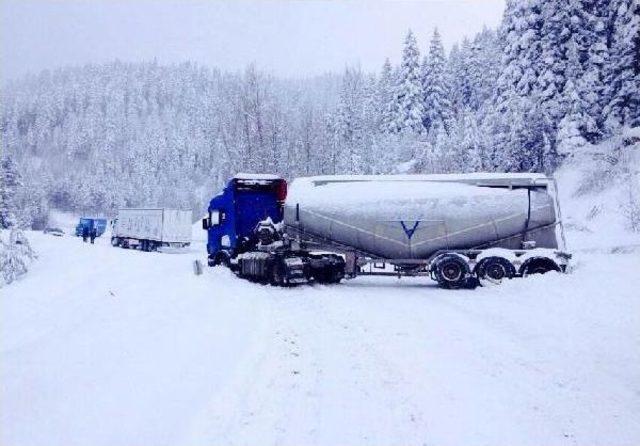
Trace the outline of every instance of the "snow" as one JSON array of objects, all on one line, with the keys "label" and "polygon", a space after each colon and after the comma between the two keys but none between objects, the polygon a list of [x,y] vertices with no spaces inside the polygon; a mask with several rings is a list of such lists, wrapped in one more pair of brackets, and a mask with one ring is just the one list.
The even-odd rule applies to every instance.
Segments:
[{"label": "snow", "polygon": [[[640,247],[640,232],[630,232],[628,218],[623,210],[628,203],[630,192],[640,193],[640,127],[624,130],[620,136],[604,140],[601,144],[584,146],[586,156],[571,160],[559,169],[556,175],[561,186],[558,190],[569,245],[578,249],[587,250],[609,251],[631,247]],[[608,158],[616,160],[613,164],[609,164]],[[640,197],[635,205],[640,207]]]},{"label": "snow", "polygon": [[438,181],[443,182],[468,182],[481,183],[484,181],[504,181],[508,185],[510,181],[514,184],[532,184],[538,182],[544,184],[544,181],[549,179],[546,175],[539,173],[510,173],[488,172],[475,172],[473,173],[447,174],[405,174],[383,175],[326,175],[306,177],[300,177],[296,179],[296,183],[301,182],[309,182],[315,185],[324,183],[343,182],[368,182],[372,181],[381,182],[397,182],[395,181],[406,182],[410,181],[419,182],[434,182]]},{"label": "snow", "polygon": [[0,445],[189,445],[216,444],[475,445],[498,444],[539,445],[634,445],[640,443],[640,368],[640,298],[632,280],[640,260],[639,250],[615,254],[577,251],[574,274],[555,274],[514,280],[500,286],[461,291],[440,290],[428,279],[359,278],[336,286],[307,286],[285,289],[244,282],[222,268],[209,268],[200,277],[192,274],[191,261],[205,258],[200,226],[194,224],[194,245],[181,256],[111,248],[106,236],[89,245],[74,237],[51,237],[37,232],[28,235],[41,256],[28,275],[3,290],[0,296],[0,358],[1,382]]},{"label": "snow", "polygon": [[268,174],[250,173],[238,173],[233,177],[234,179],[249,180],[277,180],[282,178],[277,175]]},{"label": "snow", "polygon": [[457,200],[464,200],[472,198],[490,197],[494,199],[504,199],[509,195],[520,197],[524,193],[526,202],[526,191],[519,190],[513,191],[491,188],[482,188],[467,184],[451,182],[436,182],[422,181],[409,177],[405,180],[398,179],[394,181],[381,177],[367,181],[359,180],[349,181],[349,175],[345,178],[337,177],[336,181],[327,182],[302,179],[296,179],[292,184],[287,199],[288,203],[301,203],[322,206],[335,206],[340,207],[361,204],[374,204],[390,200],[395,202],[406,201],[415,202],[427,200],[434,201]]},{"label": "snow", "polygon": [[[302,210],[320,212],[335,212],[341,215],[367,215],[374,219],[382,216],[386,218],[400,218],[408,220],[437,219],[445,215],[468,219],[478,215],[503,216],[507,214],[519,215],[526,214],[528,200],[525,189],[514,189],[479,187],[459,181],[486,181],[490,179],[497,182],[522,180],[528,178],[534,181],[545,177],[535,175],[503,177],[486,175],[414,175],[352,176],[347,175],[341,176],[299,178],[293,181],[290,187],[286,203],[290,208],[299,204]],[[549,205],[550,200],[545,200],[538,206],[541,210]]]}]

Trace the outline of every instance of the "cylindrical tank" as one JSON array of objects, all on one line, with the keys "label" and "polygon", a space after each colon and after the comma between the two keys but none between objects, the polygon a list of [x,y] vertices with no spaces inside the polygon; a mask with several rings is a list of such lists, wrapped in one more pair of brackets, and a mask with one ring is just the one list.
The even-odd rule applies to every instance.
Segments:
[{"label": "cylindrical tank", "polygon": [[449,181],[441,176],[435,181],[427,180],[428,176],[348,177],[333,176],[328,180],[317,177],[295,179],[291,185],[284,211],[284,224],[296,227],[302,232],[350,246],[375,256],[388,259],[423,259],[442,249],[469,249],[500,240],[497,246],[508,248],[520,248],[525,228],[534,229],[527,233],[526,240],[536,240],[538,247],[556,248],[557,244],[553,229],[548,227],[556,221],[554,201],[545,188],[505,187],[501,184],[479,185],[469,181],[459,181],[463,177],[451,176]]}]

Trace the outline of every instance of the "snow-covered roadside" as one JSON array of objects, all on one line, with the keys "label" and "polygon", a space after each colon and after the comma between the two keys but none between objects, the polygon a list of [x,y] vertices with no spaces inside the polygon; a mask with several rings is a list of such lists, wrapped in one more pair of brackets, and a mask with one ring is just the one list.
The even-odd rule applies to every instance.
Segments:
[{"label": "snow-covered roadside", "polygon": [[568,160],[555,174],[559,185],[559,196],[570,249],[576,251],[597,251],[604,252],[640,249],[640,232],[631,232],[628,213],[631,199],[635,199],[636,212],[640,214],[640,128],[627,129],[618,136],[608,139],[597,145],[587,145],[581,148],[582,157]]},{"label": "snow-covered roadside", "polygon": [[28,276],[3,291],[0,302],[1,402],[0,443],[4,445],[255,444],[466,444],[547,444],[636,445],[640,440],[640,388],[640,298],[630,282],[640,262],[640,254],[577,254],[575,273],[517,280],[499,287],[456,292],[441,290],[424,279],[357,279],[340,285],[280,289],[240,281],[224,270],[208,268],[203,276],[193,276],[190,261],[203,255],[198,247],[180,256],[113,249],[101,238],[95,247],[70,237],[58,238],[32,234],[42,256]]},{"label": "snow-covered roadside", "polygon": [[[260,342],[254,338],[263,319],[260,302],[234,289],[236,282],[231,280],[223,291],[204,280],[194,280],[188,255],[148,254],[112,249],[103,238],[95,247],[72,237],[55,238],[32,233],[33,240],[41,249],[41,258],[27,277],[4,292],[1,300],[2,378],[2,444],[26,445],[80,444],[130,444],[140,438],[142,444],[163,444],[180,443],[174,436],[188,423],[194,407],[235,375],[234,364],[241,364],[246,348]],[[220,271],[212,274],[225,278],[227,273]]]}]

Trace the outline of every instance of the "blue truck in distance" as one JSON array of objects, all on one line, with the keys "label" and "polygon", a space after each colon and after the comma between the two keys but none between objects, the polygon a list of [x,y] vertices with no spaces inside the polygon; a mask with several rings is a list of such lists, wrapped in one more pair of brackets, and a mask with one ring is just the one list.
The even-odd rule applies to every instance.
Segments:
[{"label": "blue truck in distance", "polygon": [[294,249],[282,240],[279,226],[282,222],[284,205],[287,193],[287,183],[283,178],[273,175],[251,174],[239,174],[230,180],[222,192],[210,201],[207,217],[202,220],[202,228],[207,231],[208,266],[222,265],[227,266],[241,277],[271,283],[277,285],[286,285],[314,281],[324,283],[337,283],[344,277],[344,261],[340,255],[325,253],[315,254],[299,249]]},{"label": "blue truck in distance", "polygon": [[97,218],[81,217],[78,224],[76,225],[75,232],[76,237],[82,236],[83,230],[85,228],[87,228],[89,235],[95,227],[96,232],[96,236],[99,237],[106,231],[107,225],[107,219],[103,218]]}]

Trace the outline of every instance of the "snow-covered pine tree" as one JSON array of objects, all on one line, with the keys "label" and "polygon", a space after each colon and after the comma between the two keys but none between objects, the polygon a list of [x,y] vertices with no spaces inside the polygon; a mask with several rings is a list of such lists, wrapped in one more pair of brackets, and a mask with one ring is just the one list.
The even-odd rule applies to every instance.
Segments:
[{"label": "snow-covered pine tree", "polygon": [[[38,257],[31,247],[29,241],[20,228],[12,228],[7,231],[0,228],[0,288],[5,284],[9,284],[21,276],[27,273],[29,264]],[[4,235],[8,233],[8,237]]]},{"label": "snow-covered pine tree", "polygon": [[510,100],[515,96],[524,97],[531,97],[536,90],[537,81],[539,77],[538,65],[542,52],[540,41],[540,30],[542,26],[542,20],[539,0],[532,0],[524,2],[516,0],[507,0],[505,12],[499,32],[499,40],[502,46],[502,68],[497,81],[495,101],[498,112],[508,109]]},{"label": "snow-covered pine tree", "polygon": [[450,87],[453,115],[457,117],[462,114],[464,108],[470,106],[474,96],[471,74],[471,42],[465,37],[459,47],[456,43],[452,48],[449,55],[447,69],[451,84]]},{"label": "snow-covered pine tree", "polygon": [[360,153],[361,173],[370,174],[377,170],[375,165],[379,160],[381,153],[376,148],[381,149],[376,143],[379,132],[382,112],[378,105],[378,90],[379,82],[375,75],[370,74],[365,76],[363,84],[361,113],[362,117],[362,136]]},{"label": "snow-covered pine tree", "polygon": [[[601,100],[598,92],[602,90],[602,84],[600,80],[600,70],[595,66],[588,66],[584,72],[580,60],[578,41],[572,38],[567,44],[567,79],[564,87],[563,98],[565,105],[565,116],[561,119],[559,125],[564,128],[558,133],[557,140],[560,143],[568,137],[573,139],[572,147],[576,149],[578,140],[575,132],[580,133],[580,138],[583,142],[596,140],[600,133],[597,120],[600,113],[599,104]],[[563,149],[558,149],[559,153],[566,152],[566,141]]]},{"label": "snow-covered pine tree", "polygon": [[508,140],[506,156],[503,165],[504,171],[519,172],[551,172],[556,166],[550,165],[548,160],[549,142],[546,137],[546,131],[543,113],[530,98],[521,97],[514,102],[512,111],[509,115],[513,120],[510,126],[510,134]]},{"label": "snow-covered pine tree", "polygon": [[499,72],[501,61],[500,55],[501,51],[498,41],[496,33],[492,30],[485,27],[480,33],[475,36],[469,50],[468,56],[464,61],[465,67],[470,84],[471,95],[469,105],[472,110],[478,110],[495,95],[495,87]]},{"label": "snow-covered pine tree", "polygon": [[362,173],[365,168],[365,136],[366,132],[364,116],[365,92],[364,78],[362,72],[358,69],[347,68],[344,74],[336,116],[336,130],[340,146],[339,169],[342,173]]},{"label": "snow-covered pine tree", "polygon": [[567,50],[571,35],[571,14],[566,5],[560,2],[543,2],[539,5],[542,24],[540,30],[540,59],[531,61],[537,66],[538,76],[533,94],[544,117],[546,137],[554,144],[556,136],[558,123],[565,113],[567,107],[563,93],[567,77]]},{"label": "snow-covered pine tree", "polygon": [[[570,0],[567,8],[571,13],[570,22],[571,36],[567,44],[566,56],[567,60],[567,81],[572,80],[575,92],[581,103],[579,112],[584,120],[579,125],[580,132],[586,140],[592,143],[597,143],[602,135],[602,109],[606,102],[604,91],[604,77],[606,69],[605,65],[608,58],[607,35],[608,34],[606,25],[608,14],[609,0]],[[564,95],[567,100],[567,113],[576,112],[572,96],[575,93],[564,90]]]},{"label": "snow-covered pine tree", "polygon": [[408,132],[418,134],[424,130],[423,123],[423,118],[424,112],[422,82],[420,72],[420,56],[416,40],[413,32],[409,30],[405,39],[396,92],[398,105],[398,111],[396,119],[396,125],[400,132]]},{"label": "snow-covered pine tree", "polygon": [[423,125],[429,130],[435,127],[440,127],[446,131],[448,131],[449,122],[453,117],[451,98],[449,71],[447,69],[447,62],[446,57],[439,33],[436,27],[431,40],[427,65],[427,88],[424,96],[425,112],[423,116]]},{"label": "snow-covered pine tree", "polygon": [[11,155],[5,155],[0,162],[0,229],[5,229],[13,227],[17,225],[17,206],[16,199],[18,191],[22,184],[21,176],[16,165]]},{"label": "snow-covered pine tree", "polygon": [[589,117],[584,115],[583,108],[583,102],[581,99],[572,79],[569,79],[565,86],[565,96],[568,103],[568,111],[560,122],[558,127],[557,142],[558,140],[557,150],[560,156],[574,156],[587,142],[581,130],[585,122]]},{"label": "snow-covered pine tree", "polygon": [[611,133],[621,126],[635,126],[640,125],[640,3],[636,0],[610,0],[610,38],[609,57],[605,82],[605,95],[608,101],[603,111],[605,118],[605,127]]},{"label": "snow-covered pine tree", "polygon": [[460,142],[460,151],[466,155],[466,165],[461,167],[466,171],[486,171],[490,169],[487,163],[487,155],[488,149],[486,140],[486,136],[482,132],[478,120],[477,113],[469,107],[465,107],[461,112],[458,121],[458,127]]},{"label": "snow-covered pine tree", "polygon": [[384,62],[381,72],[378,83],[377,101],[380,112],[379,131],[383,133],[393,133],[397,131],[396,125],[397,121],[398,105],[397,98],[395,93],[396,83],[392,66],[388,58]]}]

